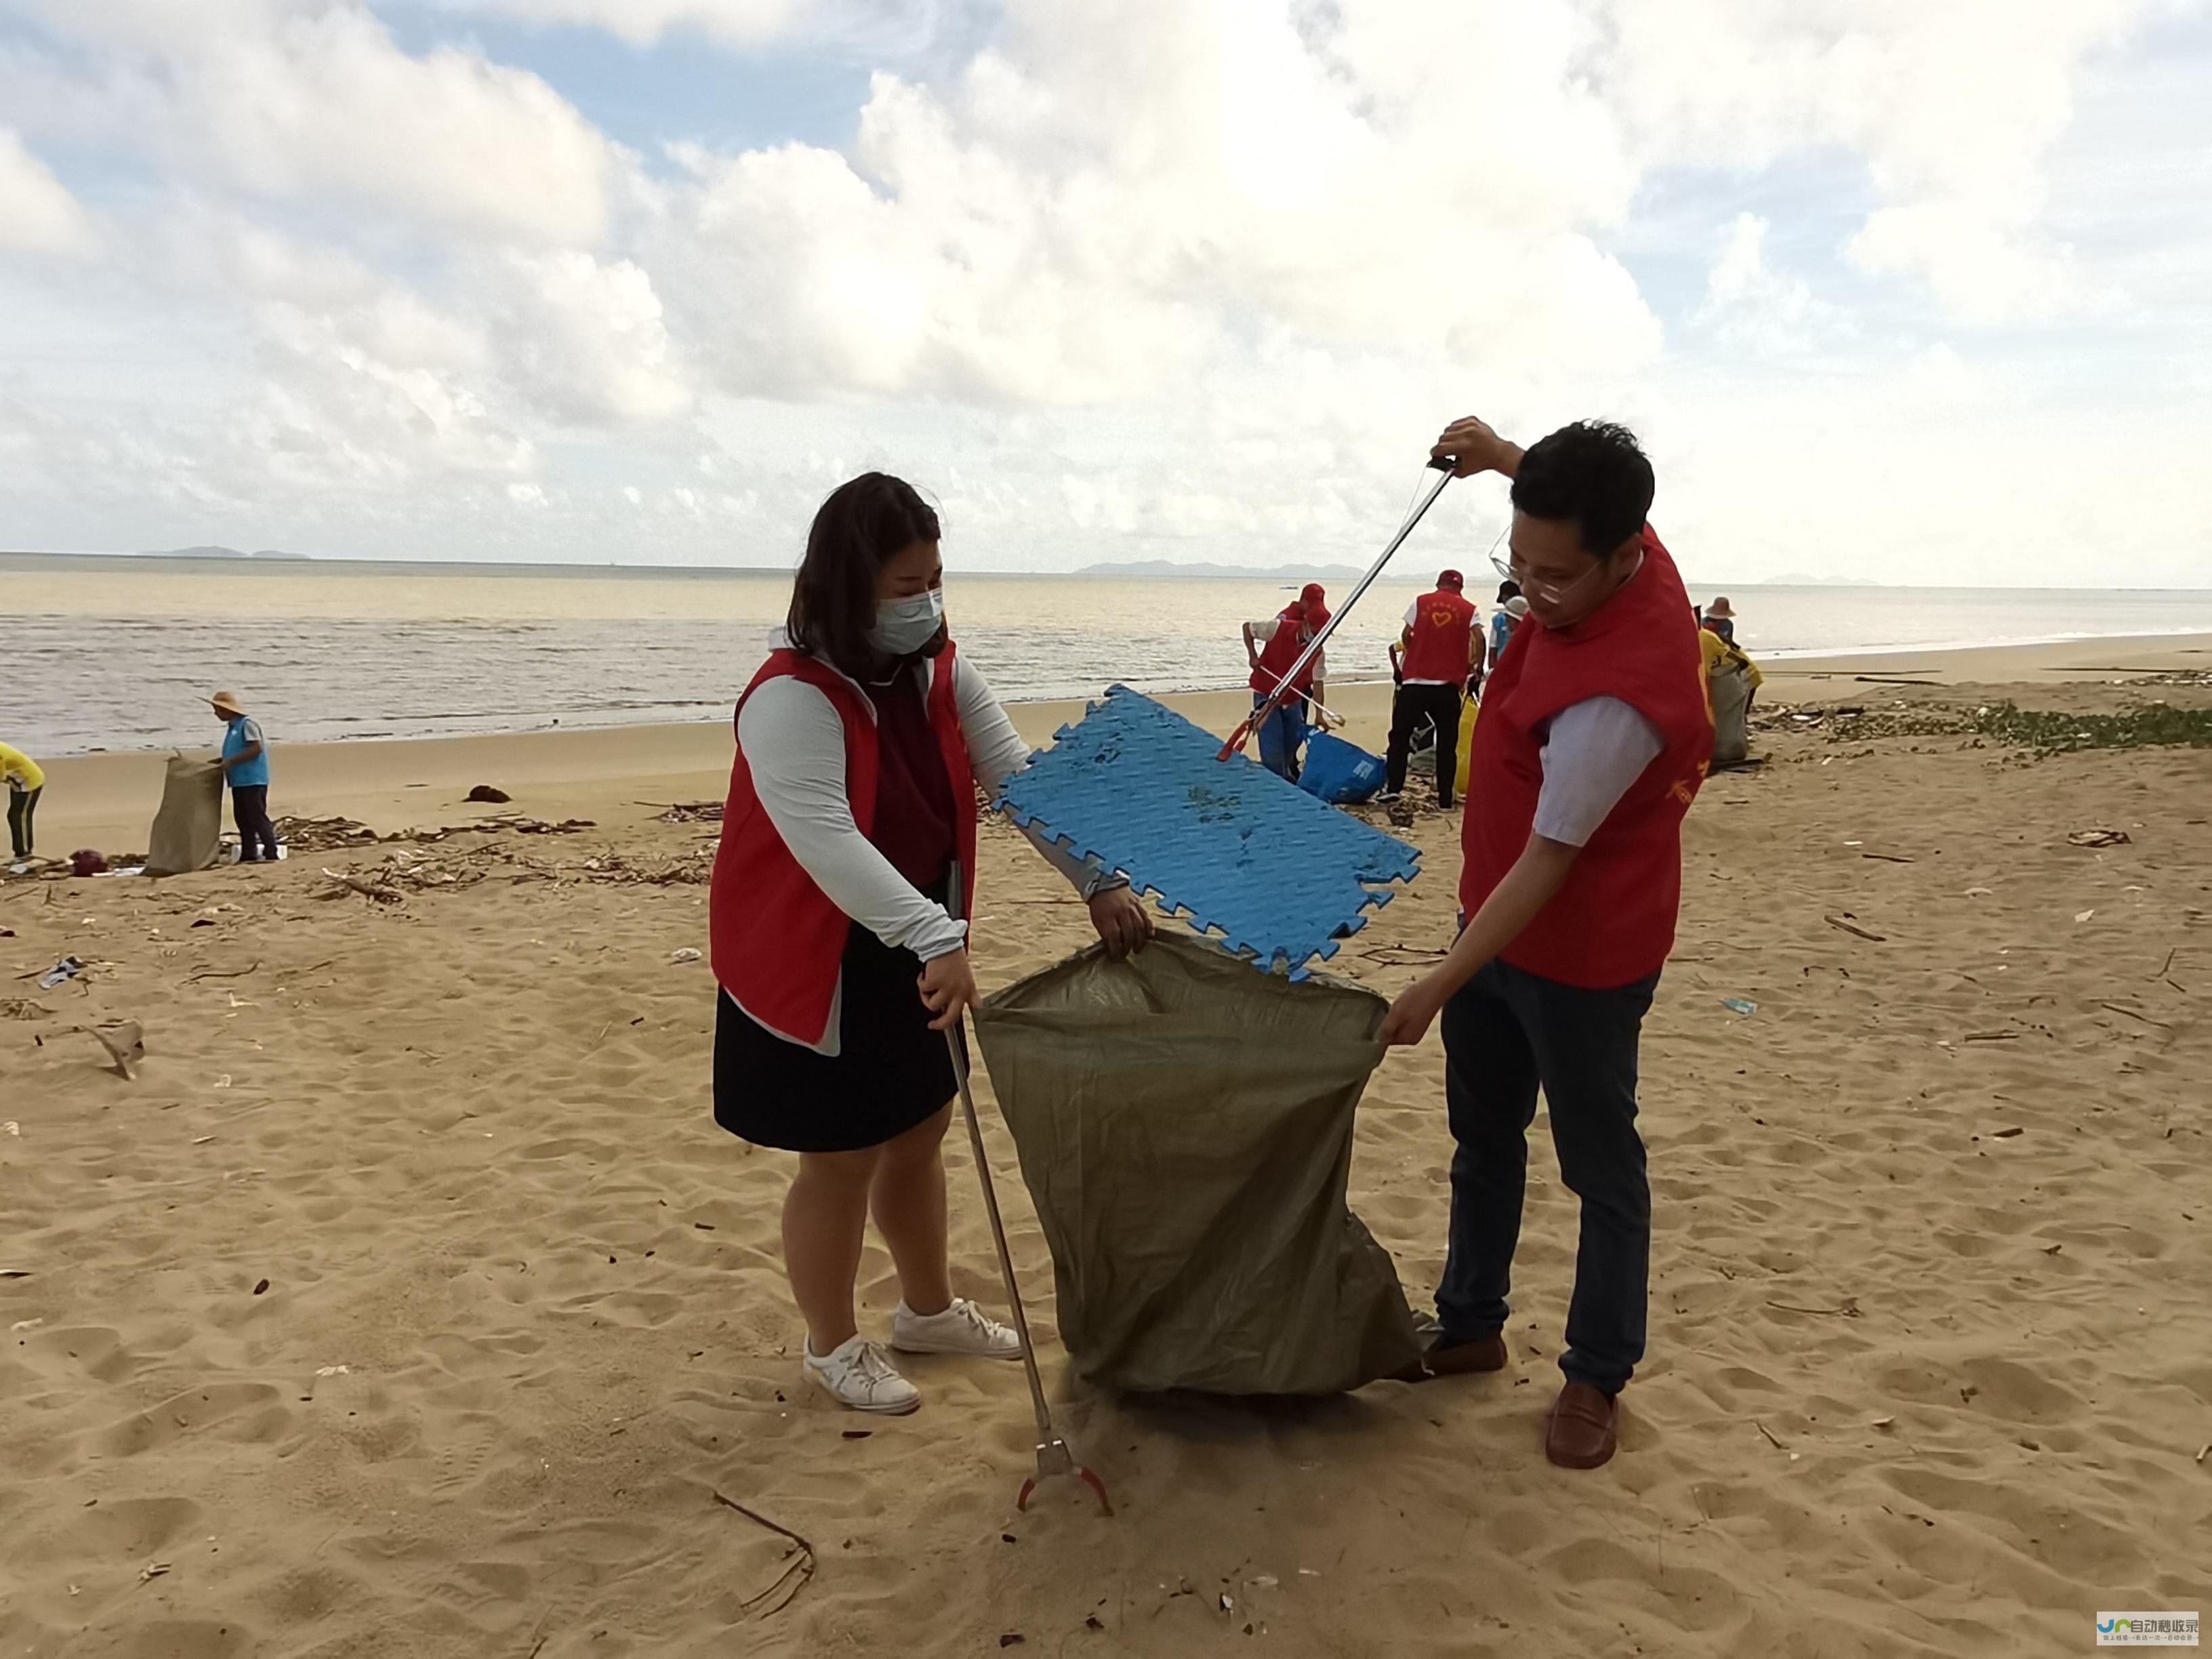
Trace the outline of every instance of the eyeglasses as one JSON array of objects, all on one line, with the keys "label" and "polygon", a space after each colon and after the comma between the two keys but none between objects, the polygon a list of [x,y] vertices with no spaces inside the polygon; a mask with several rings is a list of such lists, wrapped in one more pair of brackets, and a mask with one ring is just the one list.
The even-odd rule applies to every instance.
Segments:
[{"label": "eyeglasses", "polygon": [[1597,561],[1589,571],[1563,585],[1540,581],[1528,575],[1517,561],[1502,560],[1492,553],[1489,561],[1501,577],[1516,584],[1525,596],[1549,605],[1561,605],[1607,568],[1604,561]]}]

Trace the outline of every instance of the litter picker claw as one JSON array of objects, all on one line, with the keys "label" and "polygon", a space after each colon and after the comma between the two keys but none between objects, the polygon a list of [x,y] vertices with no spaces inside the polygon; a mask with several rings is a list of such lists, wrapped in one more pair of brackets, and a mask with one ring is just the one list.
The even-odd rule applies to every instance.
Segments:
[{"label": "litter picker claw", "polygon": [[1054,1429],[1036,1358],[1034,1346],[1012,1261],[970,1085],[969,1067],[958,1030],[945,1033],[976,1170],[982,1189],[1006,1290],[1021,1343],[1022,1357],[1033,1406],[1036,1433],[1035,1474],[1022,1483],[1017,1508],[1024,1510],[1039,1482],[1073,1474],[1091,1488],[1106,1516],[1113,1516],[1113,1506],[1103,1482],[1093,1470],[1079,1462],[1070,1445]]}]

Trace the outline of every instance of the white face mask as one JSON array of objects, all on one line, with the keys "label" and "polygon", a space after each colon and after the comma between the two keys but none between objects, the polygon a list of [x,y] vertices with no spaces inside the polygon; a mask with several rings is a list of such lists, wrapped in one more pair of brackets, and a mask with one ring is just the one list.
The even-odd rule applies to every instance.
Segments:
[{"label": "white face mask", "polygon": [[942,588],[932,588],[914,595],[878,603],[875,625],[866,635],[869,645],[890,656],[902,657],[921,650],[934,637],[943,624],[944,599]]}]

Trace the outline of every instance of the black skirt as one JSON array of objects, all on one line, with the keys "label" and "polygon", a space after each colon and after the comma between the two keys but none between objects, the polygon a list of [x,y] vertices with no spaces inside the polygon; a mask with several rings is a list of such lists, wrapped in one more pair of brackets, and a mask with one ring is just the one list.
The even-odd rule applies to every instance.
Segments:
[{"label": "black skirt", "polygon": [[714,1065],[714,1119],[726,1131],[757,1145],[797,1152],[854,1151],[879,1146],[918,1126],[952,1100],[957,1087],[944,1033],[932,1030],[916,984],[922,965],[911,951],[886,946],[869,929],[854,923],[843,953],[840,1054],[830,1057],[768,1031],[719,990]]}]

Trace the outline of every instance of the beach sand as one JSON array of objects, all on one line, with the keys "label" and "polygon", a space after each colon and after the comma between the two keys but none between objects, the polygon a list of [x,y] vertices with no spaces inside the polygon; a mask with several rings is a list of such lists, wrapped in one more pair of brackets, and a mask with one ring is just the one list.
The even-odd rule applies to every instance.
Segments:
[{"label": "beach sand", "polygon": [[[496,782],[530,817],[596,821],[568,836],[476,833],[174,878],[0,884],[0,994],[36,1004],[0,1024],[0,1653],[169,1659],[1037,1653],[2014,1656],[2088,1650],[2097,1609],[2203,1607],[2212,1498],[2212,1199],[2203,1000],[2212,981],[2212,751],[2167,749],[2034,757],[1962,735],[1845,737],[1836,722],[1760,734],[1763,769],[1716,776],[1688,820],[1683,928],[1646,1032],[1643,1105],[1656,1206],[1650,1358],[1626,1395],[1622,1453],[1595,1474],[1552,1468],[1540,1446],[1572,1265],[1574,1208],[1539,1123],[1505,1373],[1304,1403],[1112,1399],[1079,1382],[1054,1340],[1049,1262],[984,1085],[992,1154],[1060,1426],[1112,1486],[1116,1519],[1059,1490],[1015,1512],[1032,1435],[1019,1367],[921,1360],[924,1410],[896,1422],[839,1413],[802,1389],[776,1224],[792,1159],[721,1135],[708,1115],[711,996],[702,885],[646,878],[699,871],[714,826],[659,821],[659,803],[720,797],[727,738],[714,726],[278,750],[276,809],[423,826],[475,821],[467,787]],[[1449,1149],[1436,1039],[1385,1060],[1362,1106],[1351,1199],[1423,1302],[1442,1261]],[[2206,641],[2062,647],[2082,674],[1996,659],[1788,666],[1767,699],[1908,704],[1962,697],[2084,710],[2145,695],[2205,707],[2212,687],[2114,688],[2108,666],[2207,666]],[[1010,830],[986,832],[976,963],[987,989],[1060,958],[1089,937],[1083,910]],[[1333,964],[1388,994],[1448,940],[1457,864],[1453,821],[1424,811],[1413,828],[1429,867]],[[143,846],[159,760],[100,756],[57,763],[40,826],[46,845]],[[949,1139],[957,1289],[1003,1304],[964,1140]],[[404,851],[434,874],[393,902],[318,894]],[[141,1021],[148,1054],[131,1081],[75,1026]],[[872,1237],[861,1273],[865,1328],[884,1330],[896,1288]],[[96,966],[54,991],[22,979],[70,952]],[[811,1577],[785,1538],[716,1495],[810,1540]],[[1382,693],[1345,697],[1370,744]],[[1857,678],[1951,679],[1934,692]]]}]

